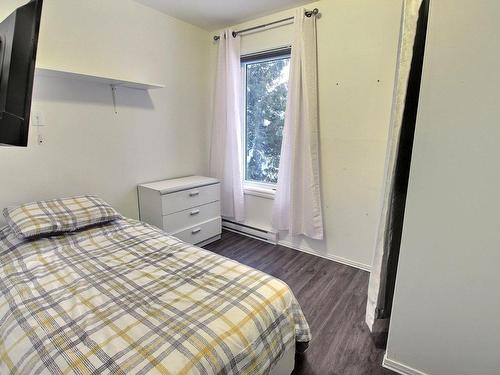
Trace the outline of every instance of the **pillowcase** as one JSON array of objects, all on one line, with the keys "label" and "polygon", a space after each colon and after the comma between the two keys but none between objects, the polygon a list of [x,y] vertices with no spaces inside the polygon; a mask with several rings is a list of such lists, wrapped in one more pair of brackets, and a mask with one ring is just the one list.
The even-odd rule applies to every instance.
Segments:
[{"label": "pillowcase", "polygon": [[9,226],[16,236],[20,238],[29,239],[43,235],[56,234],[60,234],[66,232],[70,232],[97,224],[109,222],[122,217],[112,207],[98,197],[89,195],[35,202],[26,204],[16,207],[8,208],[4,209],[3,213]]}]

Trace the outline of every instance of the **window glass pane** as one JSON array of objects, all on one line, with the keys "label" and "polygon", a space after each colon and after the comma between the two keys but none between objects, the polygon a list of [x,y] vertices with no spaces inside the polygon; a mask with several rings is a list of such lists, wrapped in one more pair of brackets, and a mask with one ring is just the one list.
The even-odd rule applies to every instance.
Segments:
[{"label": "window glass pane", "polygon": [[273,184],[277,184],[278,171],[287,98],[290,58],[284,57],[266,61],[246,63],[246,70],[246,174],[246,180]]}]

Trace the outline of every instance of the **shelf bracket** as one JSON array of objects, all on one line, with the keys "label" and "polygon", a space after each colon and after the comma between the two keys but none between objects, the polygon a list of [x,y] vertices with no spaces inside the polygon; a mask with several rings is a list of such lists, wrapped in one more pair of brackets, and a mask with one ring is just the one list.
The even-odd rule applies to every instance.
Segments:
[{"label": "shelf bracket", "polygon": [[116,100],[116,85],[112,84],[110,85],[111,89],[113,105],[114,110],[115,114],[118,114]]}]

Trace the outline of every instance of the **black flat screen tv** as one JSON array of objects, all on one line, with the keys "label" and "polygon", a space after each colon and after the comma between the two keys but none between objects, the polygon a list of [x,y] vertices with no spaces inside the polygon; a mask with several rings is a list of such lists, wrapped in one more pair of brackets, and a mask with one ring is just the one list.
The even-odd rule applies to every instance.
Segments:
[{"label": "black flat screen tv", "polygon": [[34,0],[16,9],[13,13],[0,23],[0,145],[6,145],[27,147],[28,142],[28,136],[32,94],[38,40],[43,0]]}]

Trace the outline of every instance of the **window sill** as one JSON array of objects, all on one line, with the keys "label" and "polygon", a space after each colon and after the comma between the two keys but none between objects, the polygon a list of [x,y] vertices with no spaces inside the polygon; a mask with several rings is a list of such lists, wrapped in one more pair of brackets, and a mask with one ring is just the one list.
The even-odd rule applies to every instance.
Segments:
[{"label": "window sill", "polygon": [[244,194],[263,198],[267,199],[274,200],[275,196],[275,190],[269,188],[265,188],[252,186],[246,186],[245,184],[244,189]]}]

